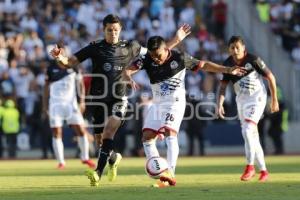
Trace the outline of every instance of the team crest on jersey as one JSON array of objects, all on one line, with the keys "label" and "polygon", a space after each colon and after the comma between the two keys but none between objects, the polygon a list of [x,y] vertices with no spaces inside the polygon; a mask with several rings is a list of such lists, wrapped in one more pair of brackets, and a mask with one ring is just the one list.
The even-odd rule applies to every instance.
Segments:
[{"label": "team crest on jersey", "polygon": [[245,68],[246,70],[250,70],[254,67],[250,64],[252,63],[246,63]]},{"label": "team crest on jersey", "polygon": [[112,69],[112,65],[109,63],[104,63],[103,68],[103,70],[107,72],[111,70]]},{"label": "team crest on jersey", "polygon": [[178,66],[177,60],[176,62],[175,60],[170,63],[171,69],[176,69]]}]

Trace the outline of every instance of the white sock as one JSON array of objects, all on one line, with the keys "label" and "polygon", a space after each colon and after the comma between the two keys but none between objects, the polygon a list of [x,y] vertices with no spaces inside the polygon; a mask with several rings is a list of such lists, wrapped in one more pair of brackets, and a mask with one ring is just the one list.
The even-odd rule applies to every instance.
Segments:
[{"label": "white sock", "polygon": [[55,155],[55,156],[58,162],[62,164],[65,164],[64,157],[64,146],[62,140],[62,138],[54,138],[53,136],[52,141],[53,148]]},{"label": "white sock", "polygon": [[256,160],[258,167],[260,171],[264,171],[266,170],[266,166],[264,157],[264,153],[259,139],[259,134],[260,133],[256,132],[255,144]]},{"label": "white sock", "polygon": [[253,127],[254,125],[247,122],[244,122],[242,125],[242,134],[244,139],[245,147],[245,153],[248,166],[249,165],[254,165],[255,159],[255,153],[256,155],[255,146],[256,146],[255,142],[255,138],[254,131],[255,131]]},{"label": "white sock", "polygon": [[169,170],[175,175],[175,170],[178,157],[179,153],[179,149],[178,140],[177,136],[168,136],[167,138],[166,136],[167,152],[167,161],[169,166]]},{"label": "white sock", "polygon": [[78,145],[80,149],[81,155],[81,160],[84,161],[89,160],[89,143],[88,139],[86,135],[82,136],[79,136],[78,139]]},{"label": "white sock", "polygon": [[156,146],[156,140],[152,139],[154,140],[148,140],[150,141],[143,142],[144,151],[147,159],[150,159],[152,157],[159,157],[159,153]]}]

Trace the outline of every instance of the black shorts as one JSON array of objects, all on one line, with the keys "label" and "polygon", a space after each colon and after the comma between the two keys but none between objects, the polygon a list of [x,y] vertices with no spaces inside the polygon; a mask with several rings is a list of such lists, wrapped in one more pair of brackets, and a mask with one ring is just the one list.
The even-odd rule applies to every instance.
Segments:
[{"label": "black shorts", "polygon": [[92,126],[94,134],[99,134],[103,132],[104,127],[105,123],[109,116],[116,116],[120,118],[122,120],[124,120],[127,110],[128,105],[128,101],[126,100],[113,100],[109,102],[89,102],[87,106],[89,111],[91,115]]}]

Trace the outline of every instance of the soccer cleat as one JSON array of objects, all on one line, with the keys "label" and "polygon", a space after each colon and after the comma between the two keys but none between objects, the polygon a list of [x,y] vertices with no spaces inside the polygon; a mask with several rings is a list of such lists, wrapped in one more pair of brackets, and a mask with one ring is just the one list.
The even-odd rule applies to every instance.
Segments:
[{"label": "soccer cleat", "polygon": [[65,169],[65,164],[64,163],[60,163],[57,165],[57,169],[61,170]]},{"label": "soccer cleat", "polygon": [[268,180],[269,174],[267,170],[262,170],[261,172],[260,170],[260,175],[259,180],[260,182],[264,182]]},{"label": "soccer cleat", "polygon": [[175,186],[176,184],[176,180],[169,170],[168,170],[164,172],[160,175],[160,181],[163,182],[169,182],[167,183],[171,186]]},{"label": "soccer cleat", "polygon": [[113,164],[109,164],[108,166],[107,177],[108,175],[108,180],[110,181],[114,181],[116,179],[117,175],[117,169],[120,162],[122,158],[122,155],[120,153],[116,153],[116,159],[114,163]]},{"label": "soccer cleat", "polygon": [[90,159],[88,160],[82,160],[82,164],[85,164],[89,167],[93,169],[96,167],[95,163]]},{"label": "soccer cleat", "polygon": [[243,181],[248,181],[255,176],[255,169],[253,165],[247,165],[245,168],[245,170],[240,179]]},{"label": "soccer cleat", "polygon": [[94,187],[96,187],[100,185],[100,178],[97,172],[91,169],[87,169],[85,172],[85,174],[88,178],[90,181],[90,185]]},{"label": "soccer cleat", "polygon": [[171,185],[167,182],[165,182],[158,180],[160,181],[158,181],[155,183],[151,185],[151,187],[160,188],[168,187]]}]

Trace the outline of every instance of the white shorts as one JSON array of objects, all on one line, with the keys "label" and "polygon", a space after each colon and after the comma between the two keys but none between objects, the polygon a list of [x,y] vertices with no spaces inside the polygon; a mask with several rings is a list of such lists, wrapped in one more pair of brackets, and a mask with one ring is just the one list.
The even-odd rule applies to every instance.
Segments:
[{"label": "white shorts", "polygon": [[148,111],[146,115],[144,120],[143,131],[148,130],[154,131],[158,133],[166,132],[165,131],[165,129],[167,129],[178,132],[184,115],[186,105],[185,100],[184,102],[180,102],[160,103],[155,103],[148,108]]},{"label": "white shorts", "polygon": [[242,124],[244,121],[248,121],[258,124],[258,123],[262,116],[263,115],[266,104],[266,99],[267,99],[266,95],[262,95],[260,96],[254,97],[242,100],[237,100],[237,105],[239,118]]},{"label": "white shorts", "polygon": [[84,124],[84,120],[82,115],[77,105],[77,102],[76,104],[66,103],[49,103],[49,115],[50,127],[53,128],[58,127],[62,127],[65,119],[67,123],[69,125],[82,125]]}]

